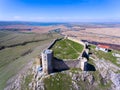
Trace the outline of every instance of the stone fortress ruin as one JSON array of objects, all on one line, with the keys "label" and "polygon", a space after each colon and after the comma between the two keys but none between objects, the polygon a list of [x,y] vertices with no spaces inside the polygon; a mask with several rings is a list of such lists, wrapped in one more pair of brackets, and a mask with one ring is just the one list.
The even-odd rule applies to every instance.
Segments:
[{"label": "stone fortress ruin", "polygon": [[53,52],[54,51],[47,49],[43,51],[41,55],[42,55],[42,64],[43,72],[47,74],[52,73],[53,69]]},{"label": "stone fortress ruin", "polygon": [[[37,62],[41,63],[39,64],[41,65],[37,64],[37,69],[39,73],[39,70],[45,74],[49,74],[53,72],[67,70],[71,68],[79,68],[84,71],[87,71],[87,60],[86,56],[88,56],[88,49],[86,47],[88,46],[88,42],[87,44],[82,42],[82,41],[77,40],[71,37],[68,37],[66,38],[72,41],[76,42],[83,45],[84,47],[84,48],[82,52],[79,56],[78,59],[74,60],[68,60],[66,61],[62,60],[58,60],[58,59],[54,57],[54,51],[53,51],[50,49],[55,43],[58,39],[54,40],[54,42],[52,42],[52,43],[47,49],[43,50],[43,52],[41,54],[41,58],[36,60],[38,61]],[[39,68],[41,69],[38,69]]]}]

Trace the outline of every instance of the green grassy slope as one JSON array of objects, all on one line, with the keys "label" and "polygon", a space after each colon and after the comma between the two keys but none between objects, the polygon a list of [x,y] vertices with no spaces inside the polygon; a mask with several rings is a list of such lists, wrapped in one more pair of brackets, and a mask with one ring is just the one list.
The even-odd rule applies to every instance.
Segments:
[{"label": "green grassy slope", "polygon": [[[31,42],[24,45],[21,45],[9,48],[6,48],[2,50],[0,50],[0,90],[3,90],[4,86],[5,88],[6,82],[7,80],[14,75],[20,71],[18,70],[20,70],[29,62],[36,56],[40,54],[40,52],[50,44],[55,38],[60,37],[59,35],[55,34],[54,33],[52,37],[47,34],[33,34],[35,33],[31,34],[24,33],[12,32],[0,32],[0,38],[1,36],[0,41],[0,45],[12,45],[17,44],[22,42],[33,41],[39,39],[39,41],[35,42]],[[11,38],[15,36],[16,35],[19,37]],[[2,42],[4,41],[4,43],[1,43]]]},{"label": "green grassy slope", "polygon": [[56,75],[48,77],[47,79],[46,77],[44,81],[45,85],[45,89],[48,90],[73,90],[72,84],[72,80],[70,76],[66,74],[62,73],[57,73]]},{"label": "green grassy slope", "polygon": [[120,64],[117,64],[117,58],[112,55],[112,53],[117,53],[115,52],[120,53],[120,51],[118,51],[112,50],[112,51],[107,53],[99,50],[98,51],[94,49],[97,47],[93,45],[91,45],[90,49],[91,47],[91,51],[89,51],[96,55],[99,59],[100,59],[104,58],[102,59],[108,60],[114,64],[118,66],[120,66]]},{"label": "green grassy slope", "polygon": [[56,42],[54,46],[51,48],[54,52],[55,57],[59,58],[60,59],[77,59],[81,52],[82,52],[83,48],[83,46],[77,43],[67,39],[63,39],[61,40]]}]

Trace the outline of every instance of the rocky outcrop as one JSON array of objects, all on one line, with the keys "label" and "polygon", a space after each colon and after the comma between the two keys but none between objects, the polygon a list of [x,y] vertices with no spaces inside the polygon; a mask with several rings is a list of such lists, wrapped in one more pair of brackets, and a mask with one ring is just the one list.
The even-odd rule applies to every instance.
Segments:
[{"label": "rocky outcrop", "polygon": [[109,82],[110,79],[112,82],[112,90],[120,90],[120,74],[115,73],[120,70],[120,68],[108,61],[104,60],[99,60],[95,61],[95,62],[97,69],[97,71],[98,69],[103,79],[107,82]]},{"label": "rocky outcrop", "polygon": [[8,80],[5,88],[3,89],[6,90],[21,90],[21,86],[24,82],[24,80],[26,76],[31,74],[33,72],[30,70],[32,67],[33,62],[32,61],[30,62],[20,71],[19,72],[19,73]]},{"label": "rocky outcrop", "polygon": [[[96,66],[96,70],[99,71],[97,74],[99,77],[100,78],[98,82],[94,74],[94,70],[92,74],[90,71],[82,71],[76,68],[76,70],[72,69],[65,71],[59,72],[62,73],[66,74],[66,75],[71,77],[70,81],[71,79],[72,86],[74,89],[75,90],[97,90],[95,89],[103,90],[102,88],[99,88],[99,84],[102,83],[103,85],[107,85],[108,83],[112,82],[110,87],[108,88],[107,89],[108,90],[120,90],[120,74],[118,73],[114,73],[120,70],[120,68],[117,66],[106,60],[98,60],[94,61],[94,62]],[[32,81],[29,83],[28,88],[34,90],[46,90],[45,88],[45,84],[44,79],[49,78],[52,76],[54,77],[57,73],[52,73],[49,75],[43,75],[45,74],[41,72],[37,72],[36,67],[32,65],[34,63],[30,62],[28,65],[15,76],[9,80],[8,81],[5,89],[3,90],[21,90],[21,85],[24,84],[25,81],[23,80],[25,79],[27,75],[32,74],[34,74]],[[73,64],[70,62],[65,62],[73,66],[73,68],[78,64],[77,62],[79,61],[75,61]],[[32,68],[32,69],[30,72],[29,69]],[[105,89],[104,90],[107,90]]]},{"label": "rocky outcrop", "polygon": [[[68,71],[63,71],[59,73],[65,74],[66,74],[66,75],[71,77],[71,81],[70,81],[72,84],[72,88],[73,86],[74,90],[79,90],[83,88],[81,87],[80,83],[84,83],[85,85],[85,82],[88,82],[86,86],[88,87],[84,87],[85,89],[86,90],[89,88],[93,89],[92,88],[92,84],[94,87],[94,84],[95,80],[93,75],[91,73],[83,71],[77,70],[75,74],[75,72],[71,72],[71,70],[66,70]],[[52,76],[54,77],[57,73],[52,73],[52,74],[45,76],[41,77],[37,82],[36,86],[36,90],[45,90],[45,86],[44,79],[49,78]]]},{"label": "rocky outcrop", "polygon": [[120,90],[120,74],[111,73],[111,80],[113,83],[114,84],[112,88],[114,89],[112,90]]}]

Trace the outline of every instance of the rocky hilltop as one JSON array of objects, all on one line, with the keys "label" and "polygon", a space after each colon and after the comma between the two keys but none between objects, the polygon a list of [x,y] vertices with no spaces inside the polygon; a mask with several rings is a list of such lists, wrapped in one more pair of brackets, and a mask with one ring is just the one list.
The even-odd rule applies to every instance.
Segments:
[{"label": "rocky hilltop", "polygon": [[[120,90],[120,73],[117,73],[118,70],[120,70],[120,68],[116,66],[111,63],[104,60],[100,60],[98,61],[94,61],[96,69],[96,71],[82,71],[79,69],[73,69],[65,71],[54,73],[51,74],[46,76],[45,77],[43,73],[37,73],[34,65],[30,63],[29,66],[33,66],[31,70],[30,68],[32,67],[28,67],[25,69],[20,73],[11,79],[7,82],[7,87],[3,90],[22,90],[23,88],[27,88],[29,90],[51,90],[61,86],[63,88],[58,90],[62,90],[65,89],[70,90],[68,89],[77,90],[81,90],[79,89],[86,90]],[[47,89],[50,88],[52,89]]]},{"label": "rocky hilltop", "polygon": [[[20,73],[8,81],[7,86],[5,89],[6,90],[21,90],[25,89],[30,90],[67,90],[120,90],[120,69],[119,64],[112,61],[110,60],[113,60],[106,57],[104,57],[104,53],[106,55],[110,53],[108,52],[109,53],[100,52],[99,55],[95,53],[98,53],[99,51],[95,51],[95,47],[93,46],[92,45],[89,53],[93,53],[89,56],[88,64],[94,66],[94,69],[90,69],[87,71],[82,71],[81,69],[77,68],[72,68],[68,70],[57,72],[52,73],[48,75],[46,75],[42,72],[38,72],[36,69],[36,64],[35,66],[34,62],[31,62],[26,69],[22,70],[21,73]],[[114,58],[114,59],[117,63],[117,60],[120,58]],[[99,56],[101,53],[102,55],[100,58]],[[112,58],[114,57],[112,56],[108,55]],[[110,54],[114,52],[114,49],[111,53]],[[88,67],[91,68],[93,67]]]}]

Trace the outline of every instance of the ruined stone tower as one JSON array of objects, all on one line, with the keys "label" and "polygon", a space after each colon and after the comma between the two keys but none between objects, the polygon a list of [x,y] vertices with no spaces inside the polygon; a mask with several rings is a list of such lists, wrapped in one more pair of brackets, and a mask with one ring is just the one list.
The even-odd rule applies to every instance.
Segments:
[{"label": "ruined stone tower", "polygon": [[81,70],[86,71],[87,69],[87,59],[86,58],[82,58],[80,61],[80,66]]},{"label": "ruined stone tower", "polygon": [[52,72],[53,70],[52,62],[53,60],[53,51],[48,49],[46,51],[45,49],[42,53],[42,62],[43,72],[46,74],[48,74]]}]

